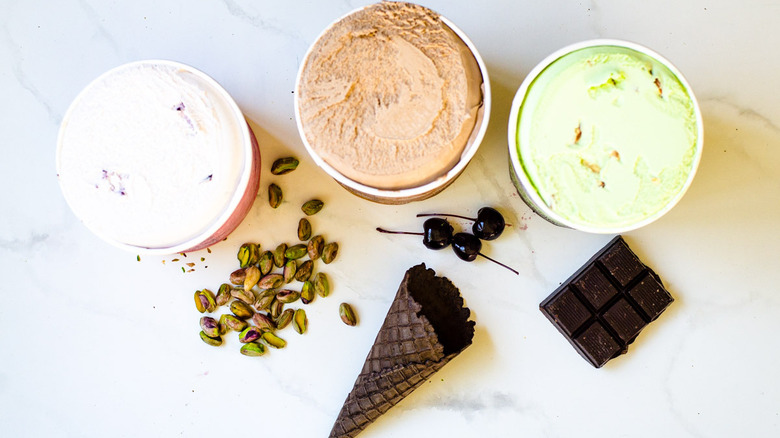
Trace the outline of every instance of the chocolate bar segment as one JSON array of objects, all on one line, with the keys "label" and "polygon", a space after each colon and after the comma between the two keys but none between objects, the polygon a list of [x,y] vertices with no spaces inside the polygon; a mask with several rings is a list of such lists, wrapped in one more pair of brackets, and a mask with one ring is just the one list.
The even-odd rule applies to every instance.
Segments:
[{"label": "chocolate bar segment", "polygon": [[597,369],[613,358],[626,352],[629,344],[633,342],[644,327],[657,318],[673,301],[657,274],[641,262],[621,237],[617,236],[540,304],[540,310],[566,338],[583,357]]}]

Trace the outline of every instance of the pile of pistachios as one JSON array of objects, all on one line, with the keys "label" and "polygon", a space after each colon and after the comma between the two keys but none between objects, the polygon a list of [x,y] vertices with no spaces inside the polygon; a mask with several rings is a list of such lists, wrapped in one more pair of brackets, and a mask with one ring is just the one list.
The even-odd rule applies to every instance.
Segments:
[{"label": "pile of pistachios", "polygon": [[[304,308],[284,308],[300,301],[304,306],[312,303],[316,296],[327,297],[331,290],[327,275],[323,272],[315,272],[315,261],[330,264],[337,257],[339,248],[337,242],[326,242],[321,235],[312,236],[311,223],[305,217],[300,219],[297,232],[300,243],[293,244],[281,243],[275,249],[262,251],[260,244],[248,243],[241,245],[237,253],[239,268],[230,274],[228,283],[223,283],[215,294],[208,289],[197,290],[194,295],[197,310],[201,313],[212,313],[223,306],[228,306],[231,313],[222,314],[218,320],[207,315],[200,318],[200,337],[207,345],[220,346],[224,342],[222,337],[232,330],[236,332],[242,345],[240,352],[248,356],[260,356],[266,353],[266,345],[275,348],[284,348],[287,342],[276,333],[290,325],[300,334],[307,332],[308,320]],[[276,160],[271,173],[278,174],[288,173],[299,164],[291,158]],[[357,321],[354,311],[349,304],[342,303],[339,312],[342,320],[349,325],[355,325]],[[320,200],[314,199],[303,204],[301,210],[308,216],[315,214],[321,210],[324,204]],[[273,172],[280,168],[287,169],[282,173]],[[300,288],[294,288],[296,283],[300,284]]]}]

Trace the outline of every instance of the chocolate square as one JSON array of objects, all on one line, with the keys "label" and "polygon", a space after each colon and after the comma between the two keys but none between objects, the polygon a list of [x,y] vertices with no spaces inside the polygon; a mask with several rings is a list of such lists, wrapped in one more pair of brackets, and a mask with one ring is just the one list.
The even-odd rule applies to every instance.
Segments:
[{"label": "chocolate square", "polygon": [[612,277],[618,281],[621,286],[625,286],[632,280],[643,273],[644,269],[646,268],[622,239],[613,243],[611,247],[600,257],[600,261]]},{"label": "chocolate square", "polygon": [[565,290],[552,300],[546,304],[546,309],[549,314],[554,315],[555,322],[560,329],[564,330],[567,335],[571,335],[587,321],[591,317],[591,313],[570,288]]},{"label": "chocolate square", "polygon": [[581,353],[585,355],[587,359],[597,367],[600,367],[614,356],[620,351],[621,347],[607,331],[600,322],[596,321],[591,324],[580,334],[573,340],[580,349]]},{"label": "chocolate square", "polygon": [[598,369],[611,359],[626,352],[629,344],[633,342],[644,327],[657,318],[673,301],[657,274],[641,262],[619,235],[613,239],[539,305],[541,311],[585,359]]},{"label": "chocolate square", "polygon": [[613,286],[596,265],[592,265],[583,272],[578,279],[574,281],[574,284],[581,293],[595,309],[600,309],[613,297],[618,293],[617,289]]},{"label": "chocolate square", "polygon": [[673,299],[660,282],[654,275],[648,275],[639,282],[634,288],[628,292],[631,297],[645,313],[651,321],[657,318],[673,300]]},{"label": "chocolate square", "polygon": [[614,330],[623,342],[627,343],[634,339],[638,334],[647,324],[637,312],[625,299],[621,298],[616,302],[603,314],[603,318]]}]

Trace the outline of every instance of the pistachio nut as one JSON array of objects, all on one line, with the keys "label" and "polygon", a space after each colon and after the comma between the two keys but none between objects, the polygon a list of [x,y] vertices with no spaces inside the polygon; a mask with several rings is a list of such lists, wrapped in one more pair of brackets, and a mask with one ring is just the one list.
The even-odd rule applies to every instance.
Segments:
[{"label": "pistachio nut", "polygon": [[273,333],[269,331],[262,334],[262,339],[271,346],[275,348],[284,348],[286,345],[286,341],[280,338]]},{"label": "pistachio nut", "polygon": [[283,271],[283,279],[284,283],[290,283],[295,277],[298,267],[298,263],[294,260],[288,260],[285,264]]},{"label": "pistachio nut", "polygon": [[285,253],[287,249],[287,243],[282,243],[276,247],[276,248],[273,252],[274,265],[279,268],[283,266],[285,262]]},{"label": "pistachio nut", "polygon": [[232,288],[228,283],[223,283],[219,288],[217,294],[215,298],[215,302],[217,306],[223,306],[227,304],[230,300],[232,295],[231,294]]},{"label": "pistachio nut", "polygon": [[307,317],[304,309],[298,309],[294,311],[293,322],[293,327],[297,333],[302,334],[306,332],[308,323]]},{"label": "pistachio nut", "polygon": [[339,248],[337,243],[333,242],[328,242],[330,243],[325,244],[323,248],[321,257],[323,262],[327,264],[331,263],[336,257],[338,253]]},{"label": "pistachio nut", "polygon": [[344,323],[350,326],[355,326],[357,323],[357,319],[356,315],[354,311],[350,305],[346,303],[341,303],[339,307],[339,313],[341,318]]},{"label": "pistachio nut", "polygon": [[316,295],[316,291],[314,286],[311,281],[305,281],[301,289],[300,296],[301,300],[304,304],[308,304],[313,301]]},{"label": "pistachio nut", "polygon": [[252,243],[244,243],[239,249],[237,255],[237,259],[239,260],[241,268],[245,268],[252,265],[255,265],[259,259],[260,253],[260,248],[256,244]]},{"label": "pistachio nut", "polygon": [[203,295],[202,291],[199,290],[194,293],[194,297],[195,303],[197,310],[201,313],[205,313],[207,308],[209,304],[207,298]]},{"label": "pistachio nut", "polygon": [[258,342],[250,342],[243,345],[240,350],[241,354],[252,357],[260,356],[264,355],[266,350],[264,345]]},{"label": "pistachio nut", "polygon": [[277,300],[285,304],[292,303],[296,301],[300,298],[300,293],[297,291],[286,289],[277,292],[276,297]]},{"label": "pistachio nut", "polygon": [[237,332],[241,332],[248,326],[247,322],[234,315],[230,314],[224,314],[220,319],[224,318],[224,324],[227,328]]},{"label": "pistachio nut", "polygon": [[270,306],[269,313],[271,317],[275,319],[279,317],[279,315],[283,312],[284,308],[284,303],[281,302],[276,299],[274,299]]},{"label": "pistachio nut", "polygon": [[261,275],[263,276],[271,272],[274,266],[273,253],[270,251],[266,251],[262,253],[258,262],[258,266],[260,270]]},{"label": "pistachio nut", "polygon": [[324,204],[321,200],[313,199],[306,202],[302,205],[301,209],[308,217],[317,213],[323,208]]},{"label": "pistachio nut", "polygon": [[[255,307],[258,311],[269,310],[271,305],[275,299],[275,293],[268,295],[263,294],[256,300]],[[272,289],[268,291],[274,292]]]},{"label": "pistachio nut", "polygon": [[276,329],[276,325],[273,319],[268,315],[264,313],[257,313],[251,318],[256,327],[263,331],[270,331]]},{"label": "pistachio nut", "polygon": [[243,285],[246,275],[245,269],[241,268],[234,271],[230,274],[230,282],[235,285]]},{"label": "pistachio nut", "polygon": [[318,259],[321,255],[323,250],[324,244],[324,239],[320,234],[311,238],[307,245],[307,251],[310,259],[314,260]]},{"label": "pistachio nut", "polygon": [[222,314],[218,322],[219,330],[219,334],[222,335],[226,334],[229,329],[229,328],[226,323],[226,320],[229,315],[230,314]]},{"label": "pistachio nut", "polygon": [[253,309],[247,304],[242,301],[233,301],[230,305],[230,309],[236,317],[240,319],[245,320],[251,317],[254,313]]},{"label": "pistachio nut", "polygon": [[207,344],[213,346],[220,346],[222,343],[222,339],[220,336],[212,337],[208,336],[205,332],[201,331],[200,334],[200,338]]},{"label": "pistachio nut", "polygon": [[307,245],[301,244],[297,244],[290,247],[289,246],[283,255],[288,259],[298,259],[304,257],[307,253]]},{"label": "pistachio nut", "polygon": [[312,232],[312,228],[310,222],[305,218],[301,218],[299,221],[297,232],[299,240],[306,241],[310,239]]},{"label": "pistachio nut", "polygon": [[329,281],[325,273],[320,272],[315,275],[313,282],[314,287],[317,294],[323,297],[327,297],[330,292],[330,288]]},{"label": "pistachio nut", "polygon": [[253,305],[255,302],[255,297],[251,290],[247,290],[242,288],[236,288],[231,291],[231,296],[249,305]]},{"label": "pistachio nut", "polygon": [[271,183],[268,188],[268,195],[269,205],[274,209],[278,207],[281,203],[283,199],[283,194],[282,190],[277,184]]},{"label": "pistachio nut", "polygon": [[242,343],[246,343],[255,341],[260,338],[260,337],[263,332],[258,328],[253,326],[249,326],[242,330],[239,334],[239,341]]},{"label": "pistachio nut", "polygon": [[295,280],[302,282],[306,281],[310,278],[313,268],[313,260],[306,260],[298,266],[294,276]]},{"label": "pistachio nut", "polygon": [[287,327],[292,321],[295,311],[292,309],[286,309],[276,318],[275,322],[277,330],[281,330]]},{"label": "pistachio nut", "polygon": [[245,291],[249,292],[258,282],[261,277],[260,269],[256,266],[253,265],[246,268],[246,276],[243,285]]},{"label": "pistachio nut", "polygon": [[209,337],[217,337],[220,335],[219,330],[219,324],[217,320],[211,317],[207,316],[200,317],[200,326],[203,332]]},{"label": "pistachio nut", "polygon": [[217,307],[216,301],[214,296],[211,291],[207,289],[203,289],[195,292],[194,297],[197,310],[201,313],[209,312],[213,312]]},{"label": "pistachio nut", "polygon": [[284,283],[284,278],[282,274],[271,273],[264,276],[260,279],[257,285],[260,289],[272,289],[280,287]]},{"label": "pistachio nut", "polygon": [[296,169],[299,163],[298,159],[294,157],[284,157],[274,161],[271,167],[271,173],[275,175],[282,175],[290,172]]}]

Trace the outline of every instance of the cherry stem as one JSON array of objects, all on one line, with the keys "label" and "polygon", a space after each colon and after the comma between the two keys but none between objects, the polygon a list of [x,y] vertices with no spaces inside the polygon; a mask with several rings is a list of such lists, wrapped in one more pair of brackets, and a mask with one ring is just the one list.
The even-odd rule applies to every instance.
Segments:
[{"label": "cherry stem", "polygon": [[478,255],[487,259],[511,271],[517,275],[519,275],[519,272],[512,268],[485,255],[481,253],[478,253]]},{"label": "cherry stem", "polygon": [[376,230],[383,233],[393,234],[397,234],[416,235],[421,236],[425,234],[423,233],[416,232],[398,231],[386,230],[380,227],[377,227]]},{"label": "cherry stem", "polygon": [[[472,221],[476,221],[476,218],[471,218],[459,215],[452,214],[434,213],[422,213],[415,216],[420,217],[440,216],[447,217],[454,217],[466,220]],[[509,223],[505,223],[505,226],[507,226],[511,227],[513,225]]]}]

